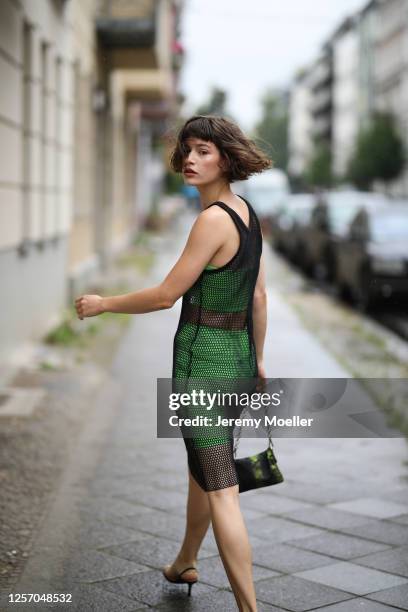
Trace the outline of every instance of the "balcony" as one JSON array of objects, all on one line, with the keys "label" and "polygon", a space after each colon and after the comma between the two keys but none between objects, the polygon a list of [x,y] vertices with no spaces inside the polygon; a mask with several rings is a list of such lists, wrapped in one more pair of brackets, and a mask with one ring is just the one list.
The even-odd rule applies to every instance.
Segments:
[{"label": "balcony", "polygon": [[104,46],[110,48],[139,48],[148,47],[154,44],[155,38],[155,28],[154,19],[128,20],[117,20],[98,18],[96,21],[96,28],[99,39]]},{"label": "balcony", "polygon": [[[99,44],[101,63],[107,65],[112,76],[112,82],[116,82],[117,90],[134,99],[150,101],[157,101],[174,97],[175,73],[180,70],[184,51],[181,44],[176,39],[176,28],[179,7],[178,2],[163,0],[100,0],[98,13],[95,22],[96,31]],[[161,108],[158,113],[165,114],[165,110]]]},{"label": "balcony", "polygon": [[109,61],[110,69],[128,69],[137,68],[159,70],[170,70],[172,66],[174,53],[172,47],[175,35],[176,9],[172,2],[151,0],[103,0],[99,6],[99,10],[95,22],[97,36],[101,50]]}]

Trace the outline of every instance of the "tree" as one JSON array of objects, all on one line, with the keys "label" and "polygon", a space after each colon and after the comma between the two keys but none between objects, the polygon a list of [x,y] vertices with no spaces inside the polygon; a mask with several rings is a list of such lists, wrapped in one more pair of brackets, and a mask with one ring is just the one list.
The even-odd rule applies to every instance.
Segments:
[{"label": "tree", "polygon": [[209,100],[198,107],[195,114],[206,115],[216,115],[229,116],[226,110],[227,96],[226,91],[217,87],[213,87],[209,97]]},{"label": "tree", "polygon": [[277,92],[269,88],[264,94],[261,99],[262,110],[261,113],[261,118],[254,128],[254,136],[257,140],[257,145],[273,160],[275,168],[279,168],[286,171],[288,163],[288,110],[287,96],[285,92]]},{"label": "tree", "polygon": [[347,168],[347,176],[359,189],[370,189],[374,180],[381,180],[388,184],[399,176],[403,170],[406,161],[403,141],[398,133],[393,114],[385,112],[375,112],[368,126],[360,131],[356,141],[355,147]]},{"label": "tree", "polygon": [[329,145],[323,142],[316,142],[313,153],[311,157],[305,173],[305,180],[312,186],[325,187],[329,187],[333,184],[331,151]]}]

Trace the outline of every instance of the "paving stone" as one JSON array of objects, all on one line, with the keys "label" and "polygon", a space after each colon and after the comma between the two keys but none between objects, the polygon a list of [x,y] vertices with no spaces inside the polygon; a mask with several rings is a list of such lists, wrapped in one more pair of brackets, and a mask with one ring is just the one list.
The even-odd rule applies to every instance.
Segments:
[{"label": "paving stone", "polygon": [[383,520],[369,519],[363,524],[356,527],[342,527],[338,530],[351,535],[355,534],[363,538],[396,546],[400,546],[408,544],[408,527],[391,521]]},{"label": "paving stone", "polygon": [[245,508],[258,510],[266,514],[275,515],[283,515],[294,511],[303,509],[307,512],[308,508],[311,512],[319,506],[286,497],[258,492],[258,495],[247,499],[242,503]]},{"label": "paving stone", "polygon": [[[158,569],[167,564],[173,562],[179,550],[179,546],[174,542],[165,539],[152,536],[147,534],[143,534],[143,538],[115,546],[109,546],[102,549],[103,552],[144,565],[144,564]],[[200,548],[198,561],[214,554],[212,551],[205,549],[204,545]]]},{"label": "paving stone", "polygon": [[94,582],[117,577],[134,574],[141,571],[147,571],[151,568],[98,551],[92,550],[79,550],[74,553],[66,564],[65,569],[69,578],[82,583]]},{"label": "paving stone", "polygon": [[362,538],[353,537],[337,533],[326,532],[326,533],[299,539],[287,542],[287,543],[299,548],[310,550],[336,558],[343,559],[350,559],[366,554],[388,549],[387,545],[369,541]]},{"label": "paving stone", "polygon": [[187,483],[184,487],[180,486],[172,488],[161,489],[159,486],[155,487],[150,481],[149,472],[143,474],[143,477],[123,478],[112,477],[111,479],[98,479],[92,483],[91,494],[95,496],[105,496],[108,490],[109,494],[123,500],[133,503],[155,506],[155,503],[146,503],[146,499],[160,502],[160,498],[168,500],[168,507],[186,506],[187,496]]},{"label": "paving stone", "polygon": [[283,608],[277,607],[273,605],[267,604],[262,602],[258,602],[258,599],[257,602],[257,608],[258,612],[286,612]]},{"label": "paving stone", "polygon": [[350,562],[343,561],[320,567],[300,572],[293,574],[303,579],[311,580],[358,595],[365,595],[371,592],[396,586],[406,583],[408,584],[407,579],[374,569],[363,567]]},{"label": "paving stone", "polygon": [[147,536],[141,532],[125,528],[119,525],[115,525],[108,521],[103,521],[97,520],[92,522],[88,521],[80,526],[79,533],[79,546],[82,548],[86,547],[95,548],[130,542],[131,541],[139,541],[145,539]]},{"label": "paving stone", "polygon": [[155,608],[155,610],[165,612],[183,612],[189,610],[196,612],[205,612],[218,609],[227,612],[237,612],[237,606],[235,598],[231,591],[223,591],[217,590],[210,594],[206,594],[202,595],[198,598],[194,595],[195,585],[192,589],[191,597],[192,601],[183,603],[178,599],[173,601],[169,596],[166,603]]},{"label": "paving stone", "polygon": [[[185,519],[162,511],[143,507],[144,510],[141,516],[135,515],[124,517],[118,517],[114,519],[114,523],[152,535],[160,536],[181,543],[184,537],[185,529]],[[218,547],[213,532],[211,524],[203,541],[202,546],[205,550],[218,553]],[[251,544],[262,543],[264,541],[252,535]]]},{"label": "paving stone", "polygon": [[301,510],[290,512],[286,515],[286,518],[294,520],[324,528],[337,530],[339,527],[354,526],[366,523],[366,518],[346,512],[341,511],[329,506],[321,507],[322,506],[317,506],[312,509]]},{"label": "paving stone", "polygon": [[[235,598],[231,590],[218,590],[202,596],[199,599],[195,598],[191,603],[187,603],[183,606],[179,600],[175,602],[168,601],[164,606],[160,606],[154,609],[166,612],[180,612],[190,610],[196,612],[208,612],[212,610],[226,612],[237,612],[237,606]],[[286,611],[273,605],[257,602],[257,606],[258,612],[286,612]],[[193,598],[194,588],[193,586],[191,598]]]},{"label": "paving stone", "polygon": [[279,572],[286,573],[291,573],[305,569],[316,567],[330,563],[333,563],[333,558],[316,553],[300,549],[287,544],[276,544],[252,548],[253,558],[253,563],[270,568]]},{"label": "paving stone", "polygon": [[[127,598],[119,594],[112,593],[97,585],[82,585],[78,588],[75,608],[68,608],[81,612],[112,612],[115,610],[126,612],[137,612],[137,610],[145,610],[150,608],[142,603]],[[63,609],[67,610],[68,604],[65,604],[65,609],[60,606],[56,609],[62,610]]]},{"label": "paving stone", "polygon": [[280,483],[280,491],[276,490],[276,495],[282,495],[289,498],[297,499],[303,502],[318,504],[326,504],[353,499],[358,495],[361,495],[361,487],[359,491],[357,485],[354,487],[348,482],[343,482],[339,481],[336,486],[332,485],[326,485],[319,482],[313,487],[309,483],[291,482],[287,482],[285,488],[281,487],[284,483]]},{"label": "paving stone", "polygon": [[408,504],[408,487],[404,485],[404,487],[392,491],[387,493],[387,498],[398,503],[404,503],[407,508]]},{"label": "paving stone", "polygon": [[79,506],[80,511],[84,516],[84,522],[86,519],[87,514],[92,519],[106,520],[117,517],[139,515],[151,511],[145,506],[140,506],[112,496],[99,496],[83,500]]},{"label": "paving stone", "polygon": [[301,612],[314,609],[324,605],[345,600],[352,598],[351,594],[325,585],[303,579],[293,575],[278,577],[265,581],[261,581],[257,583],[256,588],[257,599],[294,612]]},{"label": "paving stone", "polygon": [[179,541],[184,537],[186,522],[184,517],[181,517],[158,510],[145,508],[143,512],[129,516],[116,517],[115,523],[127,528],[145,532],[153,535],[160,536]]},{"label": "paving stone", "polygon": [[249,520],[253,520],[259,518],[263,518],[268,515],[266,514],[260,510],[249,508],[251,507],[245,507],[240,503],[241,512],[242,512],[245,522]]},{"label": "paving stone", "polygon": [[[106,590],[138,602],[141,602],[150,606],[168,606],[169,602],[178,605],[179,611],[185,603],[190,604],[190,597],[187,596],[188,588],[187,584],[172,584],[166,580],[160,571],[156,570],[148,572],[144,572],[131,576],[105,581],[99,584]],[[215,593],[217,589],[199,582],[193,585],[191,595],[195,602],[200,600],[206,594],[213,592]]]},{"label": "paving stone", "polygon": [[170,511],[175,510],[185,512],[186,503],[187,499],[185,494],[173,491],[160,492],[162,491],[144,487],[137,491],[131,491],[120,495],[120,498],[132,503],[136,503],[148,506],[153,508]]},{"label": "paving stone", "polygon": [[[201,560],[198,565],[199,575],[199,580],[204,583],[221,588],[230,588],[229,582],[221,559],[218,555]],[[258,566],[254,562],[253,567],[253,577],[254,581],[260,580],[265,578],[279,575],[279,573],[267,568]]]},{"label": "paving stone", "polygon": [[358,597],[347,601],[327,606],[319,607],[318,612],[396,612],[396,610],[393,606],[392,608],[386,605],[363,598]]},{"label": "paving stone", "polygon": [[353,513],[378,518],[387,518],[400,515],[404,513],[406,509],[406,506],[380,498],[375,498],[362,498],[344,502],[338,502],[334,504],[329,504],[328,507]]},{"label": "paving stone", "polygon": [[408,514],[404,514],[399,516],[393,517],[392,519],[388,519],[399,524],[401,524],[408,525]]},{"label": "paving stone", "polygon": [[405,577],[408,577],[408,547],[399,547],[376,553],[353,559],[353,562],[362,565],[382,570]]},{"label": "paving stone", "polygon": [[154,473],[149,476],[149,484],[152,486],[165,489],[172,489],[178,492],[187,492],[188,488],[188,475],[187,471],[183,470],[183,473],[172,471],[166,471],[162,470]]},{"label": "paving stone", "polygon": [[404,584],[402,585],[380,591],[367,595],[367,598],[370,599],[388,604],[395,606],[404,610],[408,609],[407,605],[408,599],[408,584]]},{"label": "paving stone", "polygon": [[308,525],[304,525],[279,517],[275,517],[269,516],[265,518],[251,520],[246,522],[247,529],[250,536],[261,537],[265,540],[269,540],[273,543],[281,542],[298,538],[303,538],[310,535],[317,535],[324,532],[320,529]]}]

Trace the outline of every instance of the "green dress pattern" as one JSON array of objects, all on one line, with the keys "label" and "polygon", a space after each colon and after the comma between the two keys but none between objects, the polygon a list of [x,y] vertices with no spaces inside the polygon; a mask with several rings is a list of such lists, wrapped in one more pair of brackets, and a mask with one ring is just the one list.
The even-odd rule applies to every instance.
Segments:
[{"label": "green dress pattern", "polygon": [[[252,312],[253,294],[258,274],[262,247],[262,236],[259,221],[251,205],[243,198],[249,208],[249,223],[247,227],[239,214],[223,202],[214,202],[210,206],[217,205],[224,209],[236,226],[240,239],[239,248],[231,260],[219,268],[209,263],[196,281],[183,296],[180,318],[174,339],[172,379],[175,385],[184,391],[200,388],[207,392],[230,391],[237,380],[255,378],[258,372],[253,332]],[[179,415],[187,418],[211,416],[213,424],[189,428],[181,427],[187,452],[188,466],[193,476],[204,491],[214,490],[238,484],[237,473],[234,465],[232,427],[216,425],[218,417],[239,416],[240,409],[236,406],[229,408],[217,403],[209,410],[207,405],[202,403],[198,406],[191,405],[179,411]]]}]

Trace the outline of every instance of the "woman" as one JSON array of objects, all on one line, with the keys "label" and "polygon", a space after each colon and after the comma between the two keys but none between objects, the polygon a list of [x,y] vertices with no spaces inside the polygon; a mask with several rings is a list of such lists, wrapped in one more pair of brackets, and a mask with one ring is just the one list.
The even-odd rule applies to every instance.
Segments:
[{"label": "woman", "polygon": [[[223,117],[198,115],[189,119],[179,131],[170,162],[173,170],[182,173],[186,183],[199,189],[201,210],[194,223],[183,251],[178,261],[159,285],[128,294],[108,297],[84,295],[74,301],[80,319],[106,312],[139,314],[169,308],[183,295],[183,301],[179,324],[174,339],[172,380],[194,377],[225,378],[254,377],[264,380],[263,350],[266,328],[266,296],[261,229],[255,212],[247,201],[233,193],[230,187],[231,182],[245,179],[270,167],[273,163],[242,132],[236,124]],[[253,612],[257,610],[252,574],[252,553],[244,520],[239,505],[239,489],[233,454],[233,439],[222,431],[218,435],[205,431],[201,436],[185,438],[189,471],[186,532],[181,548],[173,563],[163,568],[163,573],[168,581],[189,584],[189,595],[192,586],[198,579],[196,560],[201,543],[211,522],[221,558],[240,612]]]}]

